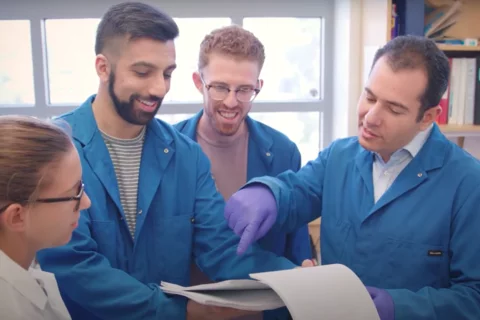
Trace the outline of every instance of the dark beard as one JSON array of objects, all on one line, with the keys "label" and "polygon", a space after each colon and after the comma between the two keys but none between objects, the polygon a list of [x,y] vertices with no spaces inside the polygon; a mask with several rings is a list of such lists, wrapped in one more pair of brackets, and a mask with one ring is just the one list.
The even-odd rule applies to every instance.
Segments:
[{"label": "dark beard", "polygon": [[115,73],[112,71],[109,76],[109,84],[108,88],[110,97],[118,114],[122,119],[131,124],[138,125],[145,125],[154,118],[160,107],[163,100],[163,98],[152,96],[143,99],[157,102],[158,104],[155,110],[151,112],[147,112],[140,110],[135,110],[134,101],[141,98],[141,96],[137,94],[131,94],[129,101],[121,101],[117,96],[114,91],[115,77]]}]

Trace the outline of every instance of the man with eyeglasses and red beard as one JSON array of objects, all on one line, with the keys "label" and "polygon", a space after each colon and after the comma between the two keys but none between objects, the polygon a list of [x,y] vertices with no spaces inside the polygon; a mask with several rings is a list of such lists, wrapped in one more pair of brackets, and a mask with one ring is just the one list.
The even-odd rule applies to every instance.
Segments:
[{"label": "man with eyeglasses and red beard", "polygon": [[[193,73],[193,81],[197,89],[203,96],[203,109],[193,117],[174,125],[178,130],[197,142],[211,162],[211,170],[217,188],[226,200],[250,179],[264,175],[275,176],[287,170],[298,171],[301,165],[300,153],[296,145],[282,133],[264,124],[250,118],[248,114],[252,107],[252,103],[262,87],[264,81],[259,78],[265,58],[264,46],[255,35],[239,26],[233,25],[214,30],[204,38],[200,46],[198,71]],[[271,231],[259,240],[259,245],[264,249],[285,257],[297,264],[301,264],[304,260],[313,258],[307,224],[289,233]],[[210,281],[194,265],[192,271],[192,280],[195,285]],[[277,315],[266,312],[263,319],[278,319]],[[261,314],[254,319],[261,318]]]}]

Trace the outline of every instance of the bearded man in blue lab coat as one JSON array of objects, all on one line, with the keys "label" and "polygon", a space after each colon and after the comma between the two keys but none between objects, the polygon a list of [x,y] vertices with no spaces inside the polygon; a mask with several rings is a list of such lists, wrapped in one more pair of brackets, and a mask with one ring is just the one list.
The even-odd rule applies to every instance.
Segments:
[{"label": "bearded man in blue lab coat", "polygon": [[224,201],[216,189],[210,171],[208,159],[197,144],[167,124],[154,118],[170,85],[170,79],[175,68],[175,40],[179,29],[172,18],[150,6],[139,3],[125,3],[112,6],[103,17],[97,29],[95,66],[100,82],[98,93],[90,97],[79,108],[61,117],[71,125],[73,139],[82,161],[84,186],[91,197],[91,207],[82,213],[78,228],[74,231],[71,242],[63,247],[44,250],[37,257],[42,268],[55,274],[64,300],[73,319],[85,320],[106,319],[222,319],[251,313],[227,308],[213,308],[197,304],[182,297],[165,295],[159,287],[161,281],[189,285],[192,259],[213,280],[248,278],[249,273],[293,268],[297,266],[287,259],[255,247],[243,257],[237,256],[236,250],[239,239],[228,227],[223,215]]},{"label": "bearded man in blue lab coat", "polygon": [[341,263],[352,269],[366,285],[382,320],[443,320],[480,319],[480,243],[478,236],[480,228],[480,162],[447,139],[434,122],[440,111],[439,103],[449,81],[449,61],[432,40],[410,36],[394,38],[377,52],[367,83],[358,103],[358,136],[335,141],[297,173],[287,172],[275,177],[265,177],[254,179],[230,198],[224,210],[230,227],[242,237],[238,249],[240,253],[271,228],[288,231],[321,216],[321,250],[323,264]]},{"label": "bearded man in blue lab coat", "polygon": [[[226,200],[251,178],[266,175],[275,176],[286,170],[298,170],[301,165],[300,153],[296,145],[283,134],[264,124],[254,120],[247,115],[264,82],[258,78],[265,59],[264,46],[255,35],[239,26],[232,25],[214,30],[204,38],[200,46],[198,72],[193,73],[194,84],[203,96],[204,108],[193,117],[174,125],[177,129],[197,142],[211,162],[212,172],[218,190]],[[296,264],[300,264],[306,259],[312,259],[312,251],[307,225],[304,225],[290,233],[280,232],[270,232],[259,240],[260,247],[287,258]],[[210,281],[194,265],[191,280],[198,284]],[[265,312],[263,319],[277,318],[278,312]],[[258,315],[249,318],[262,318]]]}]

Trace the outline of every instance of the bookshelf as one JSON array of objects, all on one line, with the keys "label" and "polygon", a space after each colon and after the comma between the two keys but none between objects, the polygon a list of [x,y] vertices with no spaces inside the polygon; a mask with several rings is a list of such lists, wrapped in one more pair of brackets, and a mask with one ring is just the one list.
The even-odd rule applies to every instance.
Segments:
[{"label": "bookshelf", "polygon": [[[450,58],[470,58],[480,56],[480,1],[478,0],[461,0],[462,5],[458,14],[457,13],[456,22],[444,33],[448,38],[457,39],[478,39],[479,43],[477,46],[450,44],[437,44],[440,49]],[[388,0],[387,26],[394,26],[394,19],[391,14],[394,7],[398,12],[396,29],[399,34],[411,34],[424,36],[425,19],[426,13],[425,5],[427,1],[436,5],[451,5],[455,0],[429,0],[425,1],[415,0]],[[462,124],[441,124],[439,126],[442,132],[449,138],[455,138],[459,146],[463,147],[465,138],[470,137],[480,137],[480,125]],[[389,27],[387,33],[387,41],[392,38],[392,33]]]},{"label": "bookshelf", "polygon": [[480,53],[480,46],[473,46],[453,45],[439,44],[437,45],[441,50],[445,51],[468,52],[476,52]]}]

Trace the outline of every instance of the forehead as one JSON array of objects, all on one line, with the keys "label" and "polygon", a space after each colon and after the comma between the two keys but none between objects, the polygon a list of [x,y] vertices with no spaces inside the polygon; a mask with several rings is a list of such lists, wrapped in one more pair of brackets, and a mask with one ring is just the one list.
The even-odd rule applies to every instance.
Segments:
[{"label": "forehead", "polygon": [[203,72],[204,76],[208,78],[208,81],[222,82],[233,85],[255,85],[259,75],[259,67],[258,62],[244,59],[240,59],[230,56],[213,53],[209,55],[208,65],[204,67]]},{"label": "forehead", "polygon": [[165,69],[175,63],[176,55],[174,42],[170,40],[165,42],[146,38],[141,38],[137,39],[127,40],[122,48],[123,50],[118,61],[120,65],[123,63],[129,65],[140,61],[149,63],[161,69]]},{"label": "forehead", "polygon": [[376,96],[378,100],[392,101],[396,101],[403,104],[408,107],[413,107],[417,108],[419,105],[420,99],[425,90],[427,83],[426,73],[420,69],[406,69],[394,71],[390,66],[385,58],[381,57],[376,63],[370,74],[367,82],[367,86]]}]

